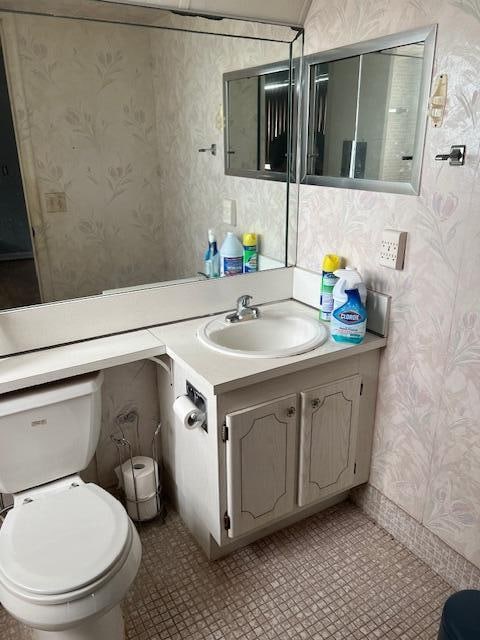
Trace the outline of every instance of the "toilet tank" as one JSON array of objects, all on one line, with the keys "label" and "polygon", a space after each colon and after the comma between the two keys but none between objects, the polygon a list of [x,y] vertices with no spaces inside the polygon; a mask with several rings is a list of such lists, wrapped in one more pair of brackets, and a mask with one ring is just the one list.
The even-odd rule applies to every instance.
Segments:
[{"label": "toilet tank", "polygon": [[0,396],[0,493],[15,493],[79,472],[87,467],[94,454],[99,439],[101,424],[101,388],[104,374],[97,372]]}]

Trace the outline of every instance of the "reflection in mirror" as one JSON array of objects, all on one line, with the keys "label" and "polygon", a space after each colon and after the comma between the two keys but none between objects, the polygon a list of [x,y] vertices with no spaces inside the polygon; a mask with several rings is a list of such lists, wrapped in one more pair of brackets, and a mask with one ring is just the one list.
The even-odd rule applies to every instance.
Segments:
[{"label": "reflection in mirror", "polygon": [[422,73],[424,43],[417,43],[370,53],[362,56],[361,86],[358,109],[357,156],[355,177],[379,180],[410,182],[412,175],[412,163],[419,106],[419,96]]},{"label": "reflection in mirror", "polygon": [[[257,36],[261,29],[247,23],[242,37],[231,37],[229,33],[205,33],[69,18],[0,12],[1,40],[6,64],[0,64],[0,98],[3,116],[0,125],[0,308],[6,308],[100,294],[174,281],[204,278],[208,231],[214,228],[219,249],[229,230],[241,241],[245,232],[257,234],[259,269],[282,267],[286,261],[287,198],[285,184],[224,175],[223,74],[241,68],[282,63],[289,57],[290,43],[283,40],[286,28],[278,27],[278,41],[272,40],[276,27],[268,25],[268,40]],[[238,160],[246,162],[253,151],[239,145]],[[238,86],[238,100],[248,98],[248,82]],[[169,13],[156,10],[159,24],[171,22]],[[220,31],[223,20],[202,20]],[[182,16],[182,23],[198,24],[199,19]],[[225,21],[225,31],[234,22],[236,35],[239,31],[238,21]],[[288,70],[276,84],[288,84]],[[286,114],[275,130],[278,134],[286,123]],[[272,144],[261,161],[271,160]],[[216,145],[216,154],[209,152]]]},{"label": "reflection in mirror", "polygon": [[285,174],[287,169],[287,143],[289,88],[290,71],[286,70],[264,75],[260,80],[260,95],[263,99],[261,105],[261,111],[264,115],[260,122],[260,138],[266,142],[261,148],[265,150],[265,156],[260,158],[260,167],[267,171],[277,172]]},{"label": "reflection in mirror", "polygon": [[[308,126],[303,156],[304,178],[307,183],[405,193],[418,193],[426,120],[426,107],[432,69],[435,31],[434,27],[390,36],[307,57],[308,81],[307,120]],[[389,43],[395,46],[380,46]]]},{"label": "reflection in mirror", "polygon": [[22,185],[21,175],[11,111],[2,49],[0,48],[0,134],[0,202],[1,206],[0,225],[0,294],[3,308],[32,304],[40,302],[40,295],[34,261],[32,240]]},{"label": "reflection in mirror", "polygon": [[310,114],[308,161],[308,172],[313,175],[337,176],[348,177],[350,172],[350,161],[353,141],[355,136],[355,119],[357,103],[359,68],[360,57],[356,57],[347,59],[313,65],[311,69],[310,80],[310,92],[312,103]]},{"label": "reflection in mirror", "polygon": [[[159,27],[184,31],[225,35],[232,37],[252,38],[289,43],[292,39],[292,27],[257,21],[255,22],[239,19],[194,12],[174,8],[174,4],[192,4],[187,0],[168,0],[164,3],[154,0],[0,0],[0,11],[29,13],[33,15],[41,15],[58,16],[109,23],[127,24],[132,26]],[[157,7],[162,4],[166,5],[167,10],[161,10]]]},{"label": "reflection in mirror", "polygon": [[258,137],[258,126],[259,120],[258,97],[259,90],[257,77],[246,77],[231,80],[228,85],[229,109],[227,114],[229,135],[226,151],[228,163],[227,167],[233,170],[259,170]]},{"label": "reflection in mirror", "polygon": [[295,84],[293,70],[291,82],[290,78],[289,61],[278,70],[279,65],[275,65],[253,69],[240,70],[224,75],[224,108],[226,115],[225,146],[225,172],[229,175],[246,176],[264,179],[286,181],[287,163],[287,142],[291,105],[290,99],[293,95]]}]

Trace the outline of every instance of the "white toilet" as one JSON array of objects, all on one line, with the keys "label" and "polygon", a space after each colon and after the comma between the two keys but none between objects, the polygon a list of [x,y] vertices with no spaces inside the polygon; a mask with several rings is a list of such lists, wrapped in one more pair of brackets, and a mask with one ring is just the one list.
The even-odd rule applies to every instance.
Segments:
[{"label": "white toilet", "polygon": [[34,640],[123,640],[124,632],[120,603],[136,576],[141,558],[141,544],[136,530],[120,502],[95,484],[85,484],[77,474],[87,467],[94,454],[100,433],[102,373],[96,373],[0,396],[0,492],[14,494],[14,504],[0,529],[0,602],[11,615],[33,629]]}]

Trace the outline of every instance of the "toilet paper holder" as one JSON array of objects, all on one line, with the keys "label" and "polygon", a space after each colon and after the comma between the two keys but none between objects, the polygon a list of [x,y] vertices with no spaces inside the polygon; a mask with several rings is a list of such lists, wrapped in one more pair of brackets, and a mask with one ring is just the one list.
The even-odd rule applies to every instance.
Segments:
[{"label": "toilet paper holder", "polygon": [[204,431],[208,433],[208,423],[207,406],[207,402],[205,396],[198,391],[189,381],[186,381],[186,394],[193,403],[205,417],[203,422],[200,426]]},{"label": "toilet paper holder", "polygon": [[[134,453],[132,444],[125,434],[120,426],[117,422],[119,432],[110,434],[111,441],[116,445],[120,471],[125,463],[129,463],[131,471],[134,496],[129,498],[125,490],[125,486],[122,487],[122,492],[125,505],[130,516],[135,520],[139,522],[153,519],[155,517],[159,516],[163,519],[165,515],[164,506],[162,496],[161,467],[159,459],[159,455],[157,442],[161,430],[162,422],[159,423],[153,435],[151,443],[151,449],[154,471],[155,490],[154,495],[150,496],[148,504],[145,499],[140,499],[135,471]],[[152,511],[151,507],[156,505],[156,509]]]}]

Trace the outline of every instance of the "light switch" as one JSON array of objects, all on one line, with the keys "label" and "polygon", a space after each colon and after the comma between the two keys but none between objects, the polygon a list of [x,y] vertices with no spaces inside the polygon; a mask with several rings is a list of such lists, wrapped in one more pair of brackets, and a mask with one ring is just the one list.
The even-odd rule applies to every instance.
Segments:
[{"label": "light switch", "polygon": [[236,226],[237,221],[236,210],[236,201],[232,199],[223,199],[223,221],[224,223],[232,226]]},{"label": "light switch", "polygon": [[379,264],[392,269],[403,270],[407,235],[406,232],[389,229],[385,229],[382,234],[382,237],[379,258]]},{"label": "light switch", "polygon": [[51,193],[46,193],[45,195],[46,209],[47,213],[67,213],[66,196],[66,192],[53,192]]}]

